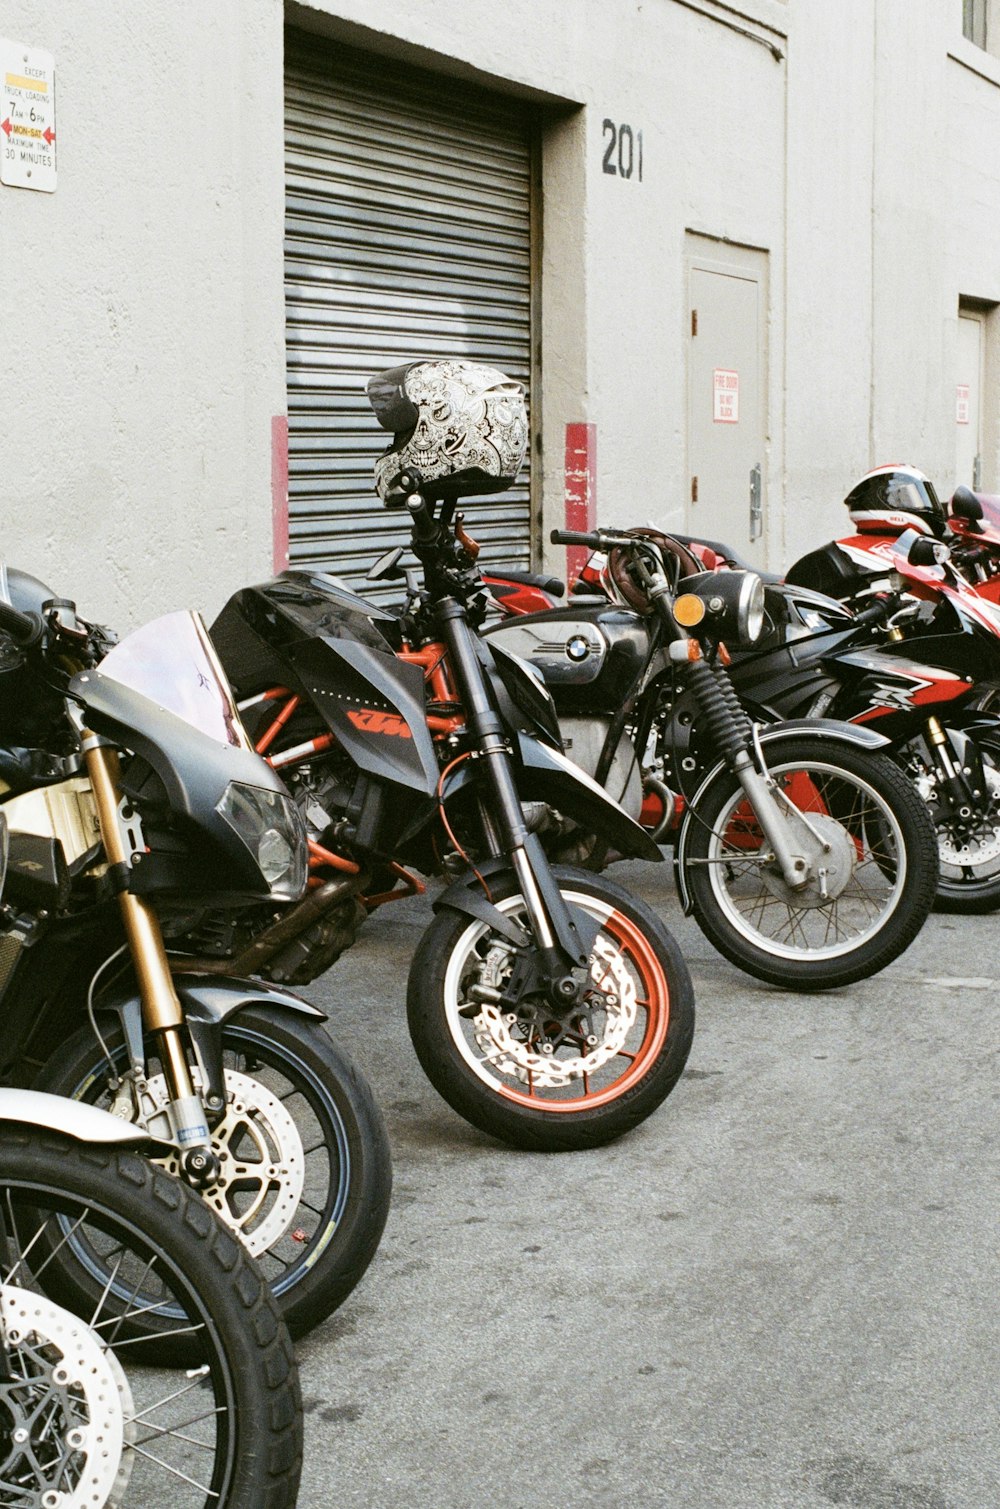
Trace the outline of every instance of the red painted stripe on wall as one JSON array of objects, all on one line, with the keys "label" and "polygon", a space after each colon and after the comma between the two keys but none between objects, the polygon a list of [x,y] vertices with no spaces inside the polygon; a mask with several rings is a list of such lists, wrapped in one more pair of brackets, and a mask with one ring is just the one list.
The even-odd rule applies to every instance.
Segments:
[{"label": "red painted stripe on wall", "polygon": [[275,573],[285,570],[289,564],[288,452],[288,421],[285,415],[272,417],[271,428],[272,561]]},{"label": "red painted stripe on wall", "polygon": [[[575,422],[566,424],[565,451],[565,528],[579,531],[590,531],[596,527],[597,478],[596,473],[596,424]],[[590,553],[585,546],[567,546],[567,579],[571,579],[579,573]]]}]

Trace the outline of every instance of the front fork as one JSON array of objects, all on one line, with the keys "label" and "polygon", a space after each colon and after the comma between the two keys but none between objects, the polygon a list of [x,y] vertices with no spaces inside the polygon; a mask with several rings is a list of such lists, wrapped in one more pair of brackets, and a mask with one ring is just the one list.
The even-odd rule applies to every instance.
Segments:
[{"label": "front fork", "polygon": [[441,635],[448,647],[452,669],[476,750],[481,760],[486,788],[492,799],[487,817],[503,849],[509,856],[538,947],[540,971],[553,1004],[565,1010],[581,999],[588,983],[589,942],[582,937],[553,876],[539,840],[527,831],[502,722],[493,706],[479,653],[479,642],[468,622],[465,606],[455,598],[445,598],[437,605]]},{"label": "front fork", "polygon": [[[801,889],[808,881],[813,867],[812,860],[829,851],[829,844],[802,813],[786,798],[769,774],[751,722],[740,702],[726,670],[722,665],[709,665],[702,657],[688,662],[687,669],[689,681],[716,747],[736,777],[764,834],[785,883],[793,890]],[[756,763],[750,752],[755,746],[757,755]]]},{"label": "front fork", "polygon": [[[128,813],[121,789],[117,750],[85,729],[81,743],[87,771],[93,788],[101,837],[117,893],[124,930],[139,986],[143,1024],[157,1041],[167,1086],[170,1138],[183,1150],[186,1172],[199,1183],[211,1175],[214,1158],[204,1104],[195,1089],[186,1052],[186,1031],[183,1011],[175,989],[158,919],[149,903],[127,890],[133,857],[139,850],[127,845]],[[145,1066],[140,1055],[140,1045],[128,1044],[133,1069],[144,1074]]]},{"label": "front fork", "polygon": [[938,769],[939,787],[954,817],[961,823],[970,822],[975,815],[974,798],[967,771],[955,763],[949,738],[936,716],[931,716],[926,723],[926,736],[931,756]]}]

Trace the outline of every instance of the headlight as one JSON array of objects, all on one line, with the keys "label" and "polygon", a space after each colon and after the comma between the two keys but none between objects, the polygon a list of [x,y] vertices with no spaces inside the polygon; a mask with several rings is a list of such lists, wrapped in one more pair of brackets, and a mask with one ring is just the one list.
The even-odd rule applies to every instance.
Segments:
[{"label": "headlight", "polygon": [[279,900],[298,900],[304,891],[307,873],[307,848],[305,831],[298,809],[288,795],[240,783],[230,783],[217,809],[221,816],[238,835],[255,860],[268,886],[271,896]]},{"label": "headlight", "polygon": [[765,595],[763,581],[757,573],[749,571],[705,572],[684,581],[684,592],[676,598],[673,610],[675,619],[684,627],[694,627],[704,621],[704,631],[715,640],[725,640],[735,647],[745,647],[753,644],[760,638],[764,624]]}]

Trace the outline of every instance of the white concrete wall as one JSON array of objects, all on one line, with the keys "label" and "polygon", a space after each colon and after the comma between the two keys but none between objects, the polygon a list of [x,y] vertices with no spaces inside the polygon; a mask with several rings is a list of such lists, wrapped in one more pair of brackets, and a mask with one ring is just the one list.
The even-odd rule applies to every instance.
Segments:
[{"label": "white concrete wall", "polygon": [[[288,8],[292,19],[413,60],[568,104],[543,131],[542,421],[545,530],[562,520],[563,425],[581,419],[598,425],[598,506],[605,522],[682,521],[687,486],[683,237],[688,230],[768,249],[770,267],[768,496],[769,562],[776,567],[843,527],[842,494],[870,463],[910,457],[950,487],[954,444],[954,340],[959,295],[1000,301],[1000,63],[961,40],[961,0],[851,0],[849,11],[826,0],[690,0],[506,0],[320,0]],[[214,610],[232,587],[267,571],[271,558],[270,419],[285,410],[282,279],[282,6],[278,0],[109,4],[99,0],[6,0],[2,35],[56,54],[59,189],[51,196],[0,187],[0,320],[5,366],[0,501],[4,556],[122,626],[184,602]],[[643,183],[602,173],[604,117],[643,131]],[[1000,424],[993,423],[985,483],[1000,487]],[[776,42],[782,57],[732,28],[742,26]],[[1000,406],[1000,363],[994,363],[992,411]]]},{"label": "white concrete wall", "polygon": [[270,420],[284,411],[282,252],[282,14],[274,0],[109,4],[104,0],[6,0],[0,21],[4,37],[51,51],[55,56],[58,187],[52,195],[0,186],[0,343],[5,371],[0,466],[0,550],[10,563],[31,571],[99,619],[129,625],[178,605],[217,607],[229,590],[270,566]]}]

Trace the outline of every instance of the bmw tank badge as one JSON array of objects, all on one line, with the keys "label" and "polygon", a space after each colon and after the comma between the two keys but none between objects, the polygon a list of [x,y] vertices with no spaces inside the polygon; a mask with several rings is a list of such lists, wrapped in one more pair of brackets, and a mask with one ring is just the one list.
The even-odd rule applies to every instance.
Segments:
[{"label": "bmw tank badge", "polygon": [[565,652],[570,661],[580,662],[587,658],[590,652],[590,644],[584,636],[577,634],[567,640],[565,646]]}]

